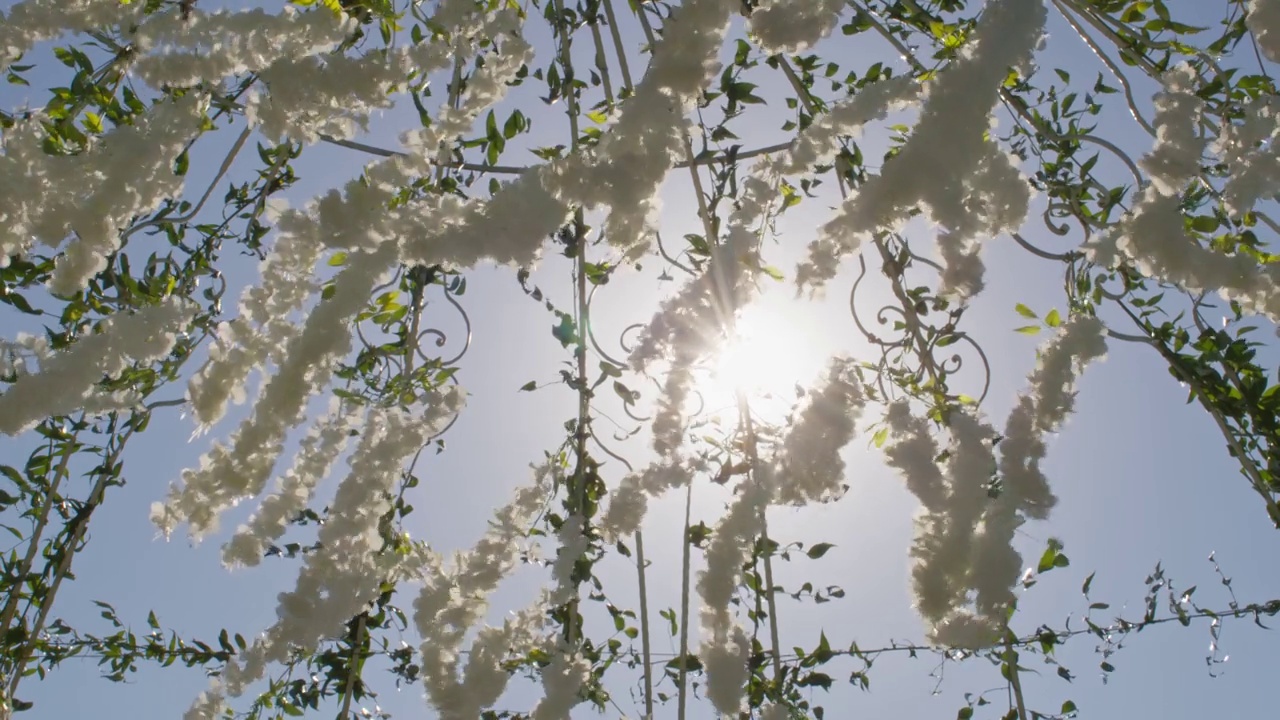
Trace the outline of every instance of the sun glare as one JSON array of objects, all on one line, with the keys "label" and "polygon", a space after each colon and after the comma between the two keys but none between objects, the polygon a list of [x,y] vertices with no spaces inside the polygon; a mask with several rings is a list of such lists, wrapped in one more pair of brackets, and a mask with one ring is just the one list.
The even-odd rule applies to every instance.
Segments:
[{"label": "sun glare", "polygon": [[750,307],[738,318],[733,336],[726,339],[710,367],[706,386],[701,389],[712,412],[724,407],[736,408],[736,395],[740,390],[753,401],[753,408],[757,413],[775,405],[784,413],[796,399],[795,388],[797,384],[809,384],[821,370],[822,362],[812,340],[797,323],[790,321],[779,311],[758,304]]}]

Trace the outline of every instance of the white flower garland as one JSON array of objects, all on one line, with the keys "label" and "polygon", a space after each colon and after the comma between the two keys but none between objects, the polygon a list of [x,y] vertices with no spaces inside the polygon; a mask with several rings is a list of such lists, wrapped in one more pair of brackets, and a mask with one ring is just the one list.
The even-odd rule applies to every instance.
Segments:
[{"label": "white flower garland", "polygon": [[1095,317],[1077,315],[1071,319],[1041,351],[1039,365],[1029,378],[1030,386],[1010,413],[1000,445],[1001,493],[987,507],[980,532],[973,545],[969,584],[975,592],[975,605],[980,615],[998,621],[1014,599],[1012,591],[1023,571],[1022,558],[1013,547],[1014,534],[1025,518],[1045,520],[1056,500],[1039,465],[1046,454],[1045,435],[1057,431],[1074,408],[1075,382],[1085,367],[1106,355],[1105,326]]},{"label": "white flower garland", "polygon": [[1228,165],[1231,171],[1222,189],[1222,198],[1227,211],[1238,217],[1253,209],[1257,203],[1275,198],[1280,189],[1280,120],[1277,114],[1276,100],[1270,96],[1252,101],[1245,109],[1245,117],[1239,125],[1225,123],[1212,148]]},{"label": "white flower garland", "polygon": [[117,26],[125,26],[141,17],[144,3],[123,3],[118,0],[27,0],[12,5],[7,17],[0,17],[0,71],[6,70],[20,57],[41,42],[56,39],[65,34],[73,34]]},{"label": "white flower garland", "polygon": [[778,501],[797,505],[822,501],[838,493],[845,465],[839,453],[853,439],[856,421],[867,399],[855,376],[853,360],[837,357],[831,362],[824,385],[810,394],[809,401],[787,433],[772,463],[758,463],[739,491],[738,497],[717,525],[706,553],[706,569],[699,573],[697,589],[703,601],[701,615],[703,638],[700,654],[706,664],[707,693],[718,711],[731,717],[740,711],[751,646],[742,628],[735,623],[731,609],[732,594],[741,581],[742,569],[754,541],[764,530],[766,509]]},{"label": "white flower garland", "polygon": [[48,287],[57,295],[72,295],[83,289],[91,277],[106,268],[107,257],[120,247],[121,230],[132,217],[153,211],[167,198],[180,196],[185,180],[174,172],[173,161],[202,129],[209,100],[206,94],[192,92],[177,100],[159,102],[135,124],[118,126],[90,141],[90,147],[80,154],[59,156],[45,154],[41,145],[46,136],[38,117],[23,122],[3,134],[3,153],[0,157],[0,220],[7,230],[0,238],[0,257],[23,256],[36,241],[55,249],[74,234],[58,261]]},{"label": "white flower garland", "polygon": [[640,529],[648,504],[648,498],[660,496],[668,490],[684,486],[690,482],[694,473],[705,471],[705,461],[675,455],[662,462],[651,465],[639,473],[630,473],[623,478],[618,487],[610,492],[610,501],[600,526],[608,536],[615,540],[631,535]]},{"label": "white flower garland", "polygon": [[[1187,230],[1181,205],[1181,191],[1198,175],[1207,140],[1195,133],[1204,103],[1193,93],[1194,72],[1184,64],[1165,73],[1163,90],[1155,97],[1157,136],[1153,149],[1139,163],[1151,176],[1151,183],[1143,190],[1133,210],[1109,232],[1093,237],[1085,246],[1091,261],[1112,267],[1118,263],[1117,253],[1146,275],[1170,282],[1190,291],[1216,291],[1249,311],[1280,321],[1280,273],[1272,266],[1263,266],[1244,253],[1229,255],[1203,246]],[[1270,178],[1276,171],[1272,167],[1261,174],[1247,174],[1246,185],[1228,186],[1228,203],[1238,212],[1257,195],[1264,196],[1278,188]],[[1258,162],[1267,163],[1269,152],[1257,157],[1234,142],[1236,131],[1228,130],[1215,147],[1235,156],[1243,172]],[[1267,133],[1264,119],[1255,117],[1238,135],[1258,143]]]},{"label": "white flower garland", "polygon": [[798,505],[828,501],[842,494],[841,483],[844,477],[845,464],[839,453],[855,436],[855,423],[866,403],[865,393],[854,372],[854,363],[850,360],[842,358],[832,362],[824,386],[809,394],[808,403],[789,429],[781,447],[776,464],[777,502]]},{"label": "white flower garland", "polygon": [[[551,485],[559,479],[562,469],[557,465],[549,462],[534,469],[534,483],[519,490],[511,502],[497,511],[489,531],[469,552],[455,554],[451,569],[446,570],[437,554],[429,553],[423,558],[422,569],[424,587],[414,602],[414,622],[422,638],[423,676],[429,700],[434,708],[446,718],[472,718],[485,707],[478,702],[484,698],[460,689],[457,677],[459,651],[467,632],[484,614],[488,607],[488,598],[518,561],[518,542],[527,535],[528,525],[545,504]],[[527,612],[531,618],[545,615],[545,599]],[[527,618],[521,625],[529,627],[532,620]]]},{"label": "white flower garland", "polygon": [[332,297],[317,304],[306,320],[300,333],[289,342],[282,364],[266,382],[250,416],[231,434],[228,444],[218,442],[201,459],[199,468],[183,471],[183,487],[172,486],[166,503],[153,503],[151,518],[167,537],[180,522],[187,521],[191,538],[196,541],[216,528],[219,514],[243,499],[260,494],[281,451],[287,432],[304,420],[306,401],[328,382],[334,364],[350,351],[352,329],[350,321],[367,303],[372,290],[394,262],[394,246],[388,243],[374,252],[356,255],[336,278]]},{"label": "white flower garland", "polygon": [[117,376],[133,363],[150,364],[168,355],[195,315],[195,306],[177,297],[170,297],[161,304],[144,308],[132,314],[116,314],[102,321],[98,332],[84,337],[64,351],[48,352],[46,342],[18,342],[35,348],[39,369],[27,369],[0,396],[0,432],[12,436],[26,432],[48,417],[73,413],[82,409],[95,412],[126,408],[136,404],[140,398],[127,391],[119,395],[107,395],[96,388],[103,378]]},{"label": "white flower garland", "polygon": [[749,28],[759,41],[762,48],[771,53],[799,53],[826,37],[838,26],[841,15],[847,5],[846,0],[762,0],[752,12],[749,21]]},{"label": "white flower garland", "polygon": [[455,388],[439,392],[424,418],[413,416],[402,410],[377,408],[371,411],[358,446],[348,460],[350,471],[339,485],[327,519],[318,533],[319,548],[306,556],[294,590],[280,594],[276,623],[225,667],[221,681],[199,697],[187,716],[202,718],[209,707],[220,708],[224,696],[239,697],[250,684],[264,678],[268,663],[286,661],[295,647],[311,653],[322,640],[341,633],[343,625],[377,597],[382,581],[404,574],[403,558],[395,552],[379,552],[383,544],[378,522],[391,507],[389,498],[405,461],[445,425],[461,406],[462,394]]},{"label": "white flower garland", "polygon": [[282,61],[295,60],[322,52],[341,42],[358,24],[349,16],[336,14],[323,7],[309,12],[299,12],[296,7],[286,5],[280,13],[271,13],[259,8],[240,12],[217,11],[209,12],[194,8],[185,14],[174,11],[154,14],[140,25],[133,37],[135,58],[131,70],[145,82],[155,88],[166,86],[189,87],[205,82],[217,82],[228,76],[267,69]]},{"label": "white flower garland", "polygon": [[[1015,600],[1012,590],[1022,573],[1022,558],[1013,546],[1014,534],[1025,518],[1045,519],[1056,501],[1038,464],[1046,454],[1044,434],[1057,431],[1074,407],[1075,381],[1086,365],[1105,356],[1105,327],[1097,318],[1077,315],[1070,319],[1042,349],[1036,370],[1029,376],[1030,388],[1020,398],[1009,416],[1000,446],[1001,456],[998,465],[991,447],[996,434],[990,425],[967,413],[953,412],[947,422],[952,436],[945,482],[934,460],[938,450],[926,423],[912,415],[906,402],[892,403],[885,418],[894,438],[885,448],[888,464],[898,469],[923,506],[911,554],[916,559],[912,572],[917,608],[930,627],[929,636],[937,643],[954,647],[977,648],[994,642],[1006,622],[1008,606]],[[999,494],[992,500],[987,489],[998,468]],[[974,609],[965,607],[972,592]]]},{"label": "white flower garland", "polygon": [[[823,228],[823,236],[810,247],[810,259],[803,264],[798,275],[808,287],[818,288],[833,277],[841,258],[855,251],[865,235],[898,227],[917,203],[925,204],[932,220],[950,232],[945,237],[955,245],[943,255],[950,262],[960,255],[976,255],[976,238],[1016,228],[1025,218],[1031,193],[1013,158],[985,135],[993,120],[992,111],[1009,67],[1028,65],[1041,36],[1047,10],[1039,0],[994,0],[988,3],[968,45],[958,60],[932,80],[920,117],[905,145],[886,163],[882,172],[862,185]],[[972,276],[977,266],[970,260],[967,269],[944,290],[953,291],[976,286]]]},{"label": "white flower garland", "polygon": [[620,116],[592,154],[583,153],[565,162],[546,165],[543,180],[548,191],[567,205],[579,204],[588,209],[602,205],[611,208],[602,232],[609,243],[625,252],[628,258],[638,259],[648,248],[657,206],[656,191],[683,150],[687,124],[686,116],[708,82],[719,70],[718,55],[727,31],[729,15],[735,3],[725,0],[688,0],[677,8],[664,28],[661,40],[655,45],[647,73],[635,89],[634,95],[623,102]]},{"label": "white flower garland", "polygon": [[[515,15],[504,10],[481,19],[510,33],[502,47],[502,54],[494,57],[470,79],[469,90],[460,107],[443,110],[441,122],[409,135],[418,154],[381,161],[367,168],[368,184],[360,179],[349,181],[342,191],[332,190],[307,209],[279,213],[276,244],[263,263],[259,285],[245,289],[240,302],[241,316],[237,322],[223,327],[206,363],[191,381],[188,394],[198,419],[207,426],[222,417],[228,400],[242,401],[247,376],[270,360],[281,363],[281,352],[298,332],[289,315],[300,309],[317,288],[313,272],[326,247],[343,250],[376,248],[378,244],[414,236],[420,233],[423,209],[415,205],[388,211],[398,187],[411,182],[415,174],[429,172],[428,158],[438,151],[438,144],[452,139],[460,127],[469,127],[480,112],[501,99],[507,84],[530,57],[533,49],[518,36],[520,26]],[[426,42],[414,58],[424,69],[443,68],[454,58],[448,45]],[[477,30],[473,26],[450,28],[460,35]],[[324,78],[314,77],[298,87],[313,87]],[[336,100],[322,103],[325,107],[337,104]]]},{"label": "white flower garland", "polygon": [[1280,63],[1280,0],[1249,0],[1246,21],[1247,26],[1257,40],[1259,48],[1265,57],[1272,62]]},{"label": "white flower garland", "polygon": [[313,427],[301,443],[301,448],[288,472],[280,479],[278,490],[264,499],[258,510],[246,525],[242,525],[223,547],[223,562],[228,566],[258,566],[270,545],[284,535],[288,523],[306,508],[319,482],[328,477],[332,467],[359,426],[355,419],[355,410],[335,398],[331,402],[328,412]]}]

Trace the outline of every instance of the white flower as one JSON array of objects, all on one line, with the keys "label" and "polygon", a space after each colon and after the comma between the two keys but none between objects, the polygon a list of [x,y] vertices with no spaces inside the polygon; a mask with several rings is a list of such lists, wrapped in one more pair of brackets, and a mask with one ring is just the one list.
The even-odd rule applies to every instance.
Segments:
[{"label": "white flower", "polygon": [[1274,97],[1262,97],[1245,106],[1242,121],[1238,124],[1225,122],[1212,148],[1229,166],[1231,171],[1222,189],[1223,202],[1229,212],[1239,217],[1250,210],[1259,202],[1275,197],[1280,188],[1280,145],[1277,141],[1280,130]]},{"label": "white flower", "polygon": [[728,715],[736,715],[740,709],[747,672],[750,644],[741,628],[733,619],[731,601],[734,592],[742,577],[742,567],[756,538],[764,528],[764,514],[774,496],[773,474],[769,468],[758,467],[753,472],[749,481],[743,484],[738,497],[716,527],[706,553],[706,569],[700,572],[696,585],[703,602],[701,613],[703,640],[699,655],[704,661],[708,678],[708,695],[719,712]]},{"label": "white flower", "polygon": [[[414,602],[414,622],[422,638],[423,675],[430,703],[446,718],[474,718],[483,705],[478,702],[491,693],[473,694],[477,686],[492,687],[492,673],[478,668],[469,688],[459,684],[457,666],[460,647],[468,631],[483,615],[488,606],[488,598],[513,568],[518,558],[518,542],[527,534],[528,524],[545,503],[550,484],[561,471],[558,465],[548,463],[535,468],[534,483],[519,490],[511,502],[497,511],[486,535],[469,551],[457,553],[448,570],[433,552],[423,557],[421,571],[424,587]],[[534,616],[541,616],[549,604],[545,598],[522,623],[526,628]]]},{"label": "white flower", "polygon": [[258,511],[245,526],[241,526],[223,548],[223,563],[229,566],[258,566],[268,546],[283,535],[288,523],[306,508],[318,483],[327,478],[334,463],[358,426],[356,409],[344,405],[335,398],[331,403],[328,412],[302,441],[300,450],[294,461],[293,466],[279,481],[279,489],[263,500]]},{"label": "white flower", "polygon": [[1102,264],[1114,264],[1116,251],[1133,262],[1144,275],[1175,284],[1189,291],[1217,291],[1227,299],[1238,301],[1246,311],[1265,315],[1273,320],[1280,320],[1280,289],[1276,270],[1271,266],[1262,266],[1245,254],[1228,255],[1203,246],[1187,232],[1179,197],[1160,194],[1154,187],[1147,187],[1132,211],[1112,232],[1094,237],[1086,246],[1091,259]]},{"label": "white flower", "polygon": [[771,53],[798,53],[808,48],[831,33],[839,23],[840,16],[846,5],[845,0],[762,0],[751,13],[749,23],[750,29],[760,42],[762,48]]},{"label": "white flower", "polygon": [[972,539],[989,497],[989,487],[997,464],[991,446],[995,433],[990,426],[968,412],[952,411],[947,422],[952,438],[946,472],[949,480],[947,498],[940,510],[923,515],[917,519],[916,539],[911,552],[916,561],[912,573],[918,608],[927,621],[937,624],[948,613],[963,602],[969,568]]},{"label": "white flower", "polygon": [[1280,63],[1280,0],[1249,0],[1246,24],[1257,40],[1261,52],[1272,62]]},{"label": "white flower", "polygon": [[825,384],[809,395],[808,403],[788,431],[775,464],[778,502],[797,505],[834,499],[840,496],[845,464],[839,453],[852,439],[855,433],[855,421],[866,402],[864,392],[854,372],[854,363],[846,358],[835,358],[831,363]]},{"label": "white flower", "polygon": [[889,405],[885,417],[891,440],[883,447],[887,463],[902,474],[908,489],[920,502],[926,511],[935,513],[941,511],[947,498],[947,487],[935,459],[939,454],[938,447],[926,421],[913,415],[907,401],[898,401]]},{"label": "white flower", "polygon": [[265,69],[282,60],[294,60],[329,50],[357,26],[353,18],[321,8],[308,12],[298,12],[294,6],[285,6],[282,12],[272,13],[259,8],[241,12],[215,11],[207,12],[195,7],[186,13],[166,12],[153,14],[140,25],[133,37],[136,57],[131,70],[154,88],[165,86],[186,87],[209,81],[217,82],[228,76]]},{"label": "white flower", "polygon": [[558,533],[560,544],[552,570],[552,575],[558,585],[551,599],[551,605],[561,605],[573,599],[577,591],[577,586],[572,577],[576,564],[586,553],[589,548],[589,539],[584,531],[585,521],[581,514],[573,514],[564,521]]},{"label": "white flower", "polygon": [[569,162],[546,166],[545,187],[562,202],[592,207],[606,205],[611,211],[602,228],[605,239],[633,259],[638,258],[647,248],[658,188],[684,147],[686,116],[708,83],[719,72],[718,54],[723,44],[732,3],[725,0],[687,0],[676,8],[664,29],[662,39],[655,45],[647,73],[634,90],[634,95],[623,102],[619,118],[601,140],[594,155],[580,154]]},{"label": "white flower", "polygon": [[47,135],[42,126],[44,118],[36,116],[3,133],[0,161],[0,219],[6,230],[0,237],[0,256],[24,255],[35,242],[57,249],[71,236],[48,284],[56,295],[72,295],[82,290],[92,276],[106,268],[107,258],[120,247],[120,232],[134,216],[144,215],[158,208],[166,199],[180,196],[185,182],[174,171],[173,162],[200,130],[208,105],[208,95],[194,92],[176,100],[159,102],[133,124],[120,125],[93,139],[86,151],[73,155],[46,154],[41,147]]},{"label": "white flower", "polygon": [[545,649],[552,658],[550,664],[541,670],[541,677],[545,695],[532,712],[532,720],[564,720],[571,717],[571,709],[579,703],[579,691],[591,675],[591,663],[562,642],[553,640],[546,643]]},{"label": "white flower", "polygon": [[195,306],[177,297],[172,297],[160,304],[144,308],[130,314],[116,314],[102,321],[100,332],[82,338],[65,350],[53,353],[42,352],[43,343],[34,343],[39,359],[39,370],[22,373],[0,397],[0,434],[17,435],[34,427],[47,417],[69,414],[81,409],[100,411],[126,408],[138,401],[133,395],[106,395],[96,389],[104,377],[116,377],[133,363],[147,365],[167,356],[194,316]]},{"label": "white flower", "polygon": [[[1031,191],[1017,169],[1016,160],[985,136],[993,120],[992,112],[1009,67],[1027,65],[1040,37],[1047,11],[1042,3],[1025,0],[993,0],[987,4],[970,42],[958,60],[932,80],[920,117],[905,145],[885,165],[883,171],[860,186],[823,230],[823,235],[811,248],[810,258],[799,270],[796,277],[806,286],[817,288],[834,276],[839,258],[856,250],[862,238],[875,232],[896,229],[917,203],[925,204],[933,221],[952,233],[957,246],[943,259],[964,258],[974,252],[977,237],[997,234],[1017,227],[1026,215]],[[969,269],[947,291],[973,287],[973,263],[966,259]]]},{"label": "white flower", "polygon": [[1156,112],[1154,120],[1157,130],[1155,148],[1138,163],[1148,174],[1152,185],[1163,195],[1179,195],[1187,182],[1199,174],[1201,159],[1208,142],[1197,130],[1204,103],[1195,94],[1195,71],[1185,62],[1163,76],[1164,89],[1153,97]]},{"label": "white flower", "polygon": [[957,612],[938,625],[930,635],[930,639],[935,643],[946,647],[975,650],[990,646],[998,642],[1001,636],[1001,624],[984,617],[978,617],[966,612]]},{"label": "white flower", "polygon": [[58,38],[65,34],[73,34],[117,26],[126,26],[137,19],[143,12],[143,3],[123,3],[118,0],[26,0],[12,4],[8,16],[0,19],[0,71],[7,69],[17,58],[32,49],[37,43]]},{"label": "white flower", "polygon": [[260,494],[281,451],[287,432],[303,420],[306,402],[328,381],[335,362],[350,350],[351,320],[366,304],[372,290],[394,260],[394,246],[386,245],[374,252],[356,255],[336,278],[334,296],[317,304],[306,320],[300,333],[289,343],[278,371],[268,379],[250,417],[232,434],[229,444],[218,443],[202,457],[200,468],[183,472],[183,487],[172,486],[166,503],[153,505],[152,519],[167,536],[179,522],[188,521],[191,538],[198,539],[215,528],[219,514],[244,498]]},{"label": "white flower", "polygon": [[693,472],[701,467],[698,462],[677,455],[661,463],[651,465],[641,472],[628,474],[610,494],[610,501],[601,525],[606,535],[615,541],[639,531],[646,510],[649,496],[659,496],[667,490],[683,486],[691,481]]}]

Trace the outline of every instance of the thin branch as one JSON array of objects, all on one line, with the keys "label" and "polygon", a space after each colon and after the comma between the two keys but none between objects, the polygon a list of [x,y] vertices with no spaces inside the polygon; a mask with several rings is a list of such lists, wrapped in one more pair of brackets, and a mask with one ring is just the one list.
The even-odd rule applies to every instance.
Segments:
[{"label": "thin branch", "polygon": [[635,534],[640,612],[640,618],[642,650],[644,667],[644,688],[645,720],[653,720],[653,682],[652,659],[650,637],[650,627],[646,578],[646,572],[647,568],[644,553],[643,532],[639,529]]}]

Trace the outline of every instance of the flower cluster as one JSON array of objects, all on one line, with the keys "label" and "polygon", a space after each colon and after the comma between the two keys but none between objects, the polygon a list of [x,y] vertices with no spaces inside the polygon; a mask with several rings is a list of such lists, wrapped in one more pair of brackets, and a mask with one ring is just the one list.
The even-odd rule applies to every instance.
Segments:
[{"label": "flower cluster", "polygon": [[747,481],[739,488],[738,497],[716,527],[706,554],[707,567],[699,576],[696,587],[703,601],[701,616],[704,638],[700,656],[706,664],[708,681],[707,694],[719,712],[732,716],[740,711],[751,646],[743,629],[734,622],[731,601],[753,542],[765,531],[765,512],[774,503],[803,504],[823,501],[838,493],[845,465],[839,453],[853,439],[856,420],[865,404],[865,393],[853,373],[854,363],[844,357],[832,360],[825,383],[810,394],[810,399],[784,437],[775,457],[769,463],[755,462]]},{"label": "flower cluster", "polygon": [[1232,215],[1240,216],[1249,211],[1259,202],[1272,199],[1280,192],[1280,145],[1276,144],[1280,132],[1280,119],[1277,115],[1276,100],[1272,97],[1261,97],[1245,106],[1243,119],[1239,124],[1225,123],[1210,149],[1222,159],[1232,171],[1222,189],[1223,204]]},{"label": "flower cluster", "polygon": [[1280,63],[1280,3],[1276,0],[1249,0],[1246,21],[1247,26],[1254,35],[1262,52],[1270,61]]},{"label": "flower cluster", "polygon": [[142,15],[144,3],[124,3],[119,0],[26,0],[13,4],[8,15],[0,20],[0,71],[7,69],[21,56],[41,42],[56,39],[66,34],[82,33],[105,28],[130,25]]},{"label": "flower cluster", "polygon": [[295,7],[286,6],[281,13],[273,13],[258,9],[240,12],[216,11],[208,12],[194,8],[184,16],[178,13],[157,13],[150,16],[134,31],[132,72],[153,87],[191,87],[207,82],[219,82],[225,77],[255,71],[269,72],[278,67],[290,67],[290,62],[331,49],[353,31],[356,24],[352,18],[323,10],[299,13]]},{"label": "flower cluster", "polygon": [[704,470],[704,466],[697,461],[676,456],[663,462],[654,464],[639,473],[630,473],[621,480],[618,487],[610,492],[610,502],[601,525],[611,538],[619,539],[635,532],[640,529],[647,508],[649,496],[656,497],[671,489],[684,486],[691,481],[694,472]]},{"label": "flower cluster", "polygon": [[49,155],[42,145],[47,136],[40,116],[33,116],[4,132],[0,165],[0,221],[6,229],[0,237],[0,258],[23,255],[37,242],[56,249],[70,236],[76,237],[60,256],[49,289],[57,295],[71,295],[83,289],[91,277],[107,268],[107,257],[120,247],[121,231],[132,217],[155,210],[165,199],[180,196],[184,183],[174,168],[174,161],[201,130],[210,98],[193,91],[177,100],[160,102],[134,124],[119,126],[91,140],[88,150],[74,155]]},{"label": "flower cluster", "polygon": [[[438,555],[428,551],[421,564],[424,587],[414,603],[414,622],[422,638],[423,674],[430,703],[446,718],[474,717],[500,696],[507,674],[499,671],[503,656],[496,648],[477,659],[473,649],[470,664],[461,685],[457,678],[460,648],[467,633],[483,616],[488,607],[488,598],[514,567],[518,557],[519,541],[526,536],[529,523],[544,506],[552,483],[561,480],[559,465],[549,462],[534,469],[534,483],[518,490],[511,502],[497,511],[487,533],[470,551],[456,553],[448,570]],[[513,638],[527,636],[545,614],[549,602],[545,599],[508,627]],[[483,692],[475,692],[477,682],[488,688]]]},{"label": "flower cluster", "polygon": [[417,417],[404,410],[375,408],[369,412],[360,440],[347,462],[350,470],[339,484],[328,515],[318,534],[316,550],[307,554],[294,590],[279,594],[276,622],[224,670],[221,682],[198,699],[191,712],[202,712],[201,708],[219,704],[223,695],[238,697],[253,683],[263,678],[269,662],[284,662],[297,647],[312,652],[323,639],[340,634],[344,625],[378,596],[384,583],[412,572],[404,566],[412,556],[398,551],[395,539],[387,536],[381,520],[391,508],[394,488],[405,461],[446,425],[461,407],[462,393],[455,388],[440,391],[428,407],[427,417]]},{"label": "flower cluster", "polygon": [[288,432],[304,420],[307,401],[329,382],[333,366],[351,351],[351,320],[366,304],[372,290],[389,269],[394,255],[394,246],[388,243],[374,252],[357,254],[335,280],[333,296],[315,306],[298,334],[290,340],[276,373],[268,378],[252,412],[231,435],[227,443],[217,442],[202,458],[199,468],[184,470],[182,487],[172,486],[166,502],[153,505],[152,519],[167,536],[180,522],[187,521],[191,537],[195,540],[216,529],[219,514],[243,499],[260,495],[278,458]]},{"label": "flower cluster", "polygon": [[560,200],[590,208],[604,204],[611,209],[603,230],[608,242],[637,259],[647,250],[658,189],[685,145],[688,112],[719,68],[718,55],[728,28],[728,17],[734,4],[725,0],[689,0],[681,5],[665,26],[661,41],[655,46],[647,72],[623,106],[620,117],[600,143],[593,161],[587,155],[554,168],[546,178],[547,188]]},{"label": "flower cluster", "polygon": [[918,610],[931,627],[931,638],[944,645],[973,648],[988,644],[999,636],[1014,598],[1012,590],[1022,572],[1022,558],[1013,546],[1014,534],[1025,518],[1045,519],[1056,501],[1038,464],[1046,455],[1045,434],[1057,431],[1074,407],[1075,381],[1086,365],[1105,355],[1105,326],[1095,317],[1078,315],[1064,325],[1058,335],[1042,348],[1037,369],[1029,376],[1030,386],[1013,408],[999,443],[1000,457],[998,463],[993,449],[998,437],[993,427],[971,414],[953,411],[946,423],[952,437],[944,472],[937,464],[938,448],[926,423],[912,415],[906,402],[891,404],[885,420],[893,438],[885,450],[889,465],[897,469],[922,505],[912,555],[916,561],[912,574]]},{"label": "flower cluster", "polygon": [[[1151,178],[1131,212],[1109,232],[1092,238],[1085,247],[1094,263],[1114,266],[1122,259],[1133,263],[1143,274],[1173,283],[1190,291],[1216,291],[1249,311],[1280,320],[1280,275],[1273,267],[1261,265],[1244,253],[1228,254],[1204,246],[1189,233],[1182,209],[1182,190],[1199,175],[1202,159],[1209,142],[1197,132],[1205,103],[1195,94],[1194,69],[1184,64],[1165,73],[1163,90],[1155,97],[1157,137],[1154,147],[1140,162]],[[1215,146],[1234,159],[1240,173],[1227,187],[1226,197],[1236,211],[1246,210],[1256,200],[1280,190],[1272,151],[1255,148],[1275,132],[1269,110],[1255,105],[1255,113],[1237,129],[1228,129]]]},{"label": "flower cluster", "polygon": [[799,53],[831,33],[838,23],[842,12],[848,4],[843,0],[764,0],[755,7],[750,16],[749,28],[759,41],[762,47],[771,52]]},{"label": "flower cluster", "polygon": [[944,274],[944,290],[968,296],[982,289],[981,264],[976,261],[978,237],[1015,229],[1026,215],[1031,192],[1014,159],[988,136],[998,95],[1011,67],[1027,66],[1039,41],[1047,10],[1042,3],[1022,0],[992,0],[987,6],[962,56],[932,80],[918,120],[906,142],[878,175],[869,179],[845,203],[836,216],[823,227],[823,236],[810,246],[810,257],[801,267],[798,275],[808,287],[819,287],[835,275],[841,258],[855,251],[865,235],[898,228],[918,202],[927,206],[931,219],[946,230],[939,238],[941,253],[951,271]]},{"label": "flower cluster", "polygon": [[332,467],[357,429],[355,410],[334,398],[325,416],[318,421],[303,440],[291,468],[280,478],[278,490],[265,498],[248,524],[237,529],[236,533],[223,547],[223,563],[229,566],[257,566],[269,547],[284,534],[288,523],[306,508],[319,482],[328,476]]},{"label": "flower cluster", "polygon": [[79,410],[98,412],[131,407],[140,400],[134,392],[107,393],[98,388],[104,378],[118,375],[133,363],[149,364],[168,355],[195,314],[195,306],[177,297],[172,297],[161,303],[130,314],[117,314],[103,321],[96,333],[87,336],[65,350],[52,351],[44,337],[24,336],[5,350],[18,356],[20,363],[9,362],[15,370],[22,370],[0,398],[0,434],[17,435],[31,429],[47,417],[69,414]]}]

